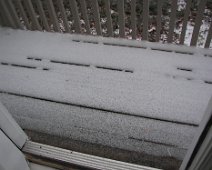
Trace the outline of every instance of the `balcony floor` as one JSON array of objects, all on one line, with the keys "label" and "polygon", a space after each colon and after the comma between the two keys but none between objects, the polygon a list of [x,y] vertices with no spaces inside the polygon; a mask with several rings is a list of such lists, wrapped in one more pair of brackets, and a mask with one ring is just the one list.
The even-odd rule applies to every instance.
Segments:
[{"label": "balcony floor", "polygon": [[[208,102],[212,94],[212,58],[207,50],[183,47],[181,52],[176,46],[143,42],[142,47],[136,42],[130,46],[131,41],[98,37],[90,38],[86,36],[25,31],[0,28],[0,98],[23,128],[72,138],[78,140],[86,141],[125,149],[142,151],[152,154],[177,157],[181,159],[185,152],[201,119]],[[122,46],[117,46],[116,42],[121,42]]]}]

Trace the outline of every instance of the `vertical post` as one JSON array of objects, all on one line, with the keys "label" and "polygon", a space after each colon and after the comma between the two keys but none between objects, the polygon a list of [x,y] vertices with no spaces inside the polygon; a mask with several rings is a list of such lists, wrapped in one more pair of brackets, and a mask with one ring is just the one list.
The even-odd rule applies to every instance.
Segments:
[{"label": "vertical post", "polygon": [[136,0],[132,0],[131,3],[131,23],[132,35],[132,39],[136,39],[136,35],[137,31],[136,26],[136,17],[137,19],[136,12]]},{"label": "vertical post", "polygon": [[162,6],[163,0],[156,0],[158,1],[157,4],[157,21],[156,36],[156,42],[159,42],[161,34],[160,31],[161,33],[161,24],[162,10]]},{"label": "vertical post", "polygon": [[143,34],[142,39],[144,40],[148,40],[148,28],[149,14],[149,0],[143,0],[143,27],[142,36]]},{"label": "vertical post", "polygon": [[118,2],[118,14],[119,12],[118,16],[119,30],[119,36],[123,38],[125,37],[125,21],[124,16],[125,18],[124,11],[124,0],[120,0],[116,1]]},{"label": "vertical post", "polygon": [[176,16],[177,4],[177,0],[172,0],[171,9],[171,14],[170,18],[169,27],[168,40],[167,38],[168,43],[172,43],[173,39],[173,36],[175,24]]},{"label": "vertical post", "polygon": [[19,9],[21,16],[23,17],[24,23],[26,27],[26,28],[30,30],[31,28],[30,23],[29,25],[29,21],[23,7],[21,3],[21,0],[17,0],[16,2],[17,6]]},{"label": "vertical post", "polygon": [[180,37],[180,44],[184,44],[184,40],[187,26],[187,24],[190,12],[191,2],[193,0],[187,0],[187,2],[184,16],[183,21],[183,25]]},{"label": "vertical post", "polygon": [[10,13],[4,0],[0,0],[0,3],[1,11],[3,11],[2,14],[4,15],[3,18],[5,15],[6,21],[5,19],[6,23],[4,23],[8,26],[13,27],[11,28],[16,28],[16,25],[11,15],[10,14]]},{"label": "vertical post", "polygon": [[43,22],[45,30],[48,31],[50,31],[50,28],[46,17],[45,13],[43,9],[43,6],[40,0],[37,0],[35,1],[38,9],[38,11]]},{"label": "vertical post", "polygon": [[83,18],[85,22],[86,32],[87,34],[91,34],[90,29],[90,24],[87,13],[87,6],[85,0],[80,0],[79,3],[80,1],[81,10]]},{"label": "vertical post", "polygon": [[69,0],[70,5],[72,14],[74,18],[74,24],[76,33],[81,33],[81,25],[79,16],[78,12],[78,8],[77,5],[76,0]]},{"label": "vertical post", "polygon": [[209,48],[211,42],[212,36],[212,23],[211,21],[210,26],[207,37],[204,48]]},{"label": "vertical post", "polygon": [[37,18],[36,14],[33,7],[31,0],[24,0],[26,7],[27,10],[31,19],[33,26],[32,30],[33,29],[35,29],[36,31],[36,29],[40,31],[42,30]]},{"label": "vertical post", "polygon": [[12,17],[13,17],[14,23],[15,23],[17,28],[23,29],[23,25],[21,23],[17,13],[15,9],[14,5],[11,0],[7,0],[8,7]]},{"label": "vertical post", "polygon": [[105,5],[107,20],[107,25],[108,35],[111,37],[113,37],[114,33],[113,35],[113,29],[111,16],[110,1],[111,0],[105,0],[104,3],[105,1]]},{"label": "vertical post", "polygon": [[193,32],[191,41],[190,46],[196,46],[199,34],[200,27],[202,23],[203,13],[204,13],[205,5],[207,1],[208,0],[202,0],[199,2],[197,16],[195,22],[195,24]]},{"label": "vertical post", "polygon": [[97,33],[97,35],[102,35],[102,31],[100,21],[100,15],[98,1],[96,0],[92,0],[91,2],[92,10],[94,15],[95,25]]},{"label": "vertical post", "polygon": [[57,17],[54,6],[52,2],[52,0],[46,0],[47,4],[47,6],[49,13],[50,19],[52,20],[54,31],[59,32],[60,32],[60,28]]}]

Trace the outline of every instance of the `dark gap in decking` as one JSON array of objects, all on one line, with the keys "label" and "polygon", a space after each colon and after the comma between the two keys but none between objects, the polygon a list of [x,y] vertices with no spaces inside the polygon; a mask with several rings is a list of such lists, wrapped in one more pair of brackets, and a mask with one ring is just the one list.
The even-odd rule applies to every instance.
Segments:
[{"label": "dark gap in decking", "polygon": [[102,66],[96,66],[96,68],[101,69],[103,69],[115,71],[123,71],[123,69],[115,68]]},{"label": "dark gap in decking", "polygon": [[161,51],[166,52],[172,52],[172,50],[163,49],[151,48],[151,50]]},{"label": "dark gap in decking", "polygon": [[41,58],[33,57],[27,57],[27,59],[31,60],[42,61],[42,59]]},{"label": "dark gap in decking", "polygon": [[83,41],[81,42],[85,43],[98,44],[98,42],[92,41]]},{"label": "dark gap in decking", "polygon": [[137,46],[129,45],[119,44],[107,43],[103,43],[104,45],[115,46],[125,47],[134,48],[140,48],[145,49],[148,47]]},{"label": "dark gap in decking", "polygon": [[18,64],[14,64],[3,62],[1,62],[1,65],[13,66],[14,67],[19,67],[32,69],[36,69],[36,67],[32,66],[22,65]]},{"label": "dark gap in decking", "polygon": [[193,55],[195,53],[189,52],[177,51],[174,52],[177,53],[182,54]]},{"label": "dark gap in decking", "polygon": [[187,71],[191,72],[192,70],[193,69],[181,67],[177,67],[178,70]]},{"label": "dark gap in decking", "polygon": [[206,57],[212,57],[212,55],[208,54],[203,55]]},{"label": "dark gap in decking", "polygon": [[71,62],[67,62],[55,60],[50,60],[50,62],[54,63],[65,64],[79,66],[88,67],[91,66],[87,64],[75,63]]},{"label": "dark gap in decking", "polygon": [[0,93],[12,95],[22,97],[30,98],[39,100],[44,101],[53,102],[55,103],[68,105],[84,108],[95,110],[106,112],[114,113],[117,114],[130,116],[142,118],[147,119],[159,121],[164,122],[177,124],[182,125],[184,125],[198,127],[198,124],[186,122],[182,122],[174,120],[163,119],[159,118],[150,117],[143,115],[129,114],[131,113],[125,112],[115,111],[110,109],[100,108],[89,106],[73,103],[64,102],[58,101],[51,99],[42,98],[30,96],[28,95],[20,94],[12,92],[2,91],[1,89]]},{"label": "dark gap in decking", "polygon": [[212,86],[212,81],[204,81],[204,83],[209,84],[211,84]]},{"label": "dark gap in decking", "polygon": [[145,139],[136,138],[129,136],[128,139],[131,139],[143,142],[146,142],[154,144],[166,146],[171,147],[176,147],[174,148],[178,147],[178,146],[171,144],[170,144],[159,142],[154,141]]}]

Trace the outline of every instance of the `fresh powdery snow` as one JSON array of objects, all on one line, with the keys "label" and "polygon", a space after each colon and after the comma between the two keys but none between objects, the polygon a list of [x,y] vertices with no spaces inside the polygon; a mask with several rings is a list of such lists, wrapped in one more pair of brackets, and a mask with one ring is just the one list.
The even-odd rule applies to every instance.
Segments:
[{"label": "fresh powdery snow", "polygon": [[[49,111],[52,115],[44,116],[48,111],[48,107],[39,106],[47,111],[40,115],[41,109],[29,116],[16,101],[16,99],[11,99],[21,111],[14,117],[27,127],[27,121],[36,123],[33,125],[28,125],[28,127],[35,128],[36,124],[41,123],[47,118],[53,122],[47,120],[45,132],[52,130],[53,124],[64,122],[63,133],[70,133],[69,125],[76,129],[77,124],[89,129],[90,128],[101,129],[104,136],[109,130],[111,135],[116,134],[127,136],[129,140],[142,137],[151,140],[164,143],[169,142],[171,146],[186,149],[193,135],[194,131],[193,127],[197,126],[201,120],[209,100],[212,95],[212,62],[211,51],[197,48],[136,41],[134,40],[124,40],[111,38],[93,37],[82,35],[76,35],[53,33],[34,32],[30,31],[14,30],[6,28],[0,28],[0,92],[18,96],[31,97],[32,103],[34,99],[39,99],[72,105],[73,114],[68,112],[68,106],[61,106],[56,109],[61,115],[65,115],[62,122],[55,117],[60,117],[56,111]],[[119,144],[123,147],[118,146],[117,139],[112,142],[107,141],[106,137],[101,137],[94,133],[93,136],[97,135],[95,139],[100,141],[103,140],[100,144],[123,148],[133,143],[124,143],[125,139]],[[83,121],[82,111],[76,111],[73,108],[79,106],[89,110],[95,109],[99,112],[87,111],[83,111],[89,121]],[[150,125],[154,132],[145,136],[145,127],[142,133],[136,130],[137,127],[144,127]],[[94,142],[89,136],[80,137],[79,130],[75,129],[76,130],[70,134],[79,133],[75,135],[76,139]],[[108,112],[108,119],[114,127],[104,126],[103,119],[105,112]],[[72,116],[77,122],[75,126],[68,123],[68,115]],[[8,98],[4,96],[2,102],[10,107]],[[131,150],[135,150],[143,146],[137,145],[133,145]],[[136,127],[134,130],[127,132],[132,124]],[[77,119],[77,112],[82,115]],[[86,127],[86,122],[90,122],[89,127]],[[15,112],[16,108],[9,108]],[[156,153],[157,148],[152,152]],[[116,123],[119,128],[115,128]],[[20,119],[21,115],[25,115]],[[98,121],[94,120],[98,117]],[[165,133],[164,137],[161,133]],[[121,128],[123,131],[119,132]]]}]

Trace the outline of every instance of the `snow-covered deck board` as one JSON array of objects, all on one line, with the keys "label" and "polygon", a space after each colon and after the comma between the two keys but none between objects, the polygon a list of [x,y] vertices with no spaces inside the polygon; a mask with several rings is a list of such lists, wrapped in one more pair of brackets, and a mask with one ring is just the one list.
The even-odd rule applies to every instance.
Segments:
[{"label": "snow-covered deck board", "polygon": [[0,28],[0,99],[23,128],[74,139],[138,152],[143,151],[149,154],[167,156],[172,156],[182,159],[203,114],[212,93],[212,64],[211,51],[202,49],[159,44],[135,41],[77,35],[25,31]]},{"label": "snow-covered deck board", "polygon": [[[93,38],[98,44],[71,41],[76,39],[77,35],[64,35],[53,33],[46,33],[5,29],[1,28],[0,33],[0,91],[29,96],[94,108],[149,118],[189,124],[198,124],[206,107],[208,101],[212,93],[212,58],[204,55],[211,53],[195,49],[187,48],[194,51],[194,55],[148,49],[147,42],[147,49],[139,48],[120,47],[109,45],[104,45],[102,42],[110,41],[110,39],[98,37]],[[171,46],[166,48],[173,50],[176,47]],[[79,37],[83,40],[83,35]],[[86,41],[89,39],[85,36]]]}]

